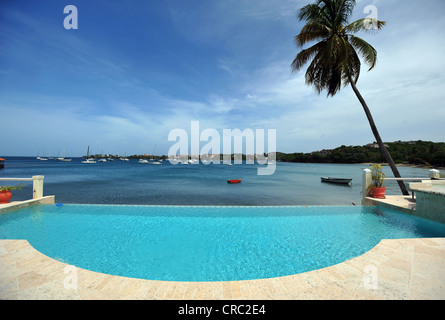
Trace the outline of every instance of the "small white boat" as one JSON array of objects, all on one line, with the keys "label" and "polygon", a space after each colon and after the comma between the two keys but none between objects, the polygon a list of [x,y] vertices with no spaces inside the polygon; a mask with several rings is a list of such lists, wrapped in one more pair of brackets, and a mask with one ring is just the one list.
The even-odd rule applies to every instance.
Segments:
[{"label": "small white boat", "polygon": [[72,161],[72,159],[70,158],[65,158],[65,155],[66,153],[64,148],[63,156],[55,158],[57,159],[55,160],[66,162]]},{"label": "small white boat", "polygon": [[48,159],[49,158],[42,156],[44,157],[37,156],[36,159],[42,161],[47,161]]},{"label": "small white boat", "polygon": [[138,163],[149,163],[149,161],[145,159],[139,159]]},{"label": "small white boat", "polygon": [[88,159],[83,161],[82,162],[82,163],[87,164],[96,163],[96,161],[92,159]]},{"label": "small white boat", "polygon": [[87,164],[96,163],[96,161],[92,158],[89,157],[89,147],[88,145],[87,155],[87,159],[83,161],[82,162],[82,163]]},{"label": "small white boat", "polygon": [[97,161],[99,162],[107,162],[107,160],[103,158],[102,158]]}]

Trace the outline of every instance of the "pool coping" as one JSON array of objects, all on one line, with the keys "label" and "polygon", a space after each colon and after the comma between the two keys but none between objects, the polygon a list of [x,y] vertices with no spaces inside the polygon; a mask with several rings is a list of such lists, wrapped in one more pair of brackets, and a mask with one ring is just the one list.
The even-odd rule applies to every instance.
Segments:
[{"label": "pool coping", "polygon": [[130,278],[105,274],[74,267],[51,258],[32,247],[27,240],[0,240],[0,299],[11,300],[137,300],[232,300],[329,300],[333,299],[372,300],[428,300],[445,299],[445,238],[418,238],[409,239],[383,240],[363,255],[329,267],[295,275],[266,279],[235,281],[207,282],[183,282],[148,280]]},{"label": "pool coping", "polygon": [[23,208],[40,204],[54,204],[55,202],[55,198],[54,194],[49,196],[44,196],[40,198],[31,199],[27,200],[19,201],[15,201],[3,204],[0,204],[0,214],[2,213],[11,211]]}]

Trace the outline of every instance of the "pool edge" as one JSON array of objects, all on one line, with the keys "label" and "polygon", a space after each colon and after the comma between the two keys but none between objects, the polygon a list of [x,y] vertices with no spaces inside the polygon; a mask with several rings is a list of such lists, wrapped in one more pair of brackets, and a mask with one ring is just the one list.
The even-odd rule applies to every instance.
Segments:
[{"label": "pool edge", "polygon": [[302,299],[321,300],[330,299],[445,299],[445,277],[442,271],[445,266],[445,238],[417,238],[409,239],[381,240],[374,248],[359,256],[329,267],[298,274],[274,278],[236,281],[204,282],[181,282],[137,279],[110,275],[74,267],[49,257],[35,249],[27,240],[0,240],[0,265],[3,271],[0,275],[0,299],[19,300],[41,299],[54,300],[105,300],[114,299],[217,300],[225,299],[262,300],[277,299],[281,300]]},{"label": "pool edge", "polygon": [[36,205],[41,204],[54,204],[55,202],[55,196],[53,195],[49,195],[51,196],[46,196],[39,198],[21,201],[15,201],[5,204],[0,204],[0,214],[20,209],[27,207]]}]

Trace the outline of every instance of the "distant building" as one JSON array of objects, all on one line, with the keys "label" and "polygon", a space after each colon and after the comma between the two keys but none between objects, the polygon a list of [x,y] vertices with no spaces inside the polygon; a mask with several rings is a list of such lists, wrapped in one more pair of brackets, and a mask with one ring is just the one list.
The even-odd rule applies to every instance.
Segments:
[{"label": "distant building", "polygon": [[[375,142],[365,145],[365,147],[378,149],[379,147],[379,145]],[[388,148],[388,145],[384,144],[385,147]]]},{"label": "distant building", "polygon": [[399,140],[394,142],[398,143],[407,144],[412,144],[410,145],[415,144],[416,144],[416,141],[403,141]]},{"label": "distant building", "polygon": [[322,149],[324,150],[312,152],[312,154],[317,154],[321,156],[326,156],[331,154],[332,153],[332,149]]}]

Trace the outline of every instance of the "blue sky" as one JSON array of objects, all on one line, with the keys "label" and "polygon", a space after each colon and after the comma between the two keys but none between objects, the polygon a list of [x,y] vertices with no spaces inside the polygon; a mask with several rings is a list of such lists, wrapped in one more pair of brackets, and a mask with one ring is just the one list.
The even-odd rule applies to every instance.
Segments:
[{"label": "blue sky", "polygon": [[[333,98],[327,98],[325,93],[319,95],[304,83],[304,72],[291,73],[290,64],[299,50],[292,41],[303,25],[296,18],[297,9],[312,1],[292,0],[79,0],[0,0],[0,130],[3,136],[0,143],[0,155],[57,155],[66,150],[66,156],[82,156],[89,145],[93,153],[135,154],[152,153],[156,144],[156,154],[166,154],[174,142],[168,141],[168,132],[179,127],[189,131],[191,121],[200,121],[200,129],[277,129],[277,150],[284,152],[308,152],[345,145],[362,145],[375,141],[364,113],[351,88],[347,87]],[[363,70],[358,85],[372,112],[384,141],[407,140],[444,141],[445,99],[444,49],[445,2],[441,0],[410,1],[390,0],[358,0],[353,19],[366,17],[365,6],[374,5],[378,10],[378,19],[387,21],[387,26],[377,33],[360,35],[377,49],[379,61],[375,69],[370,72]],[[66,5],[75,5],[78,10],[78,30],[66,30],[62,24],[67,15],[62,12]]]}]

